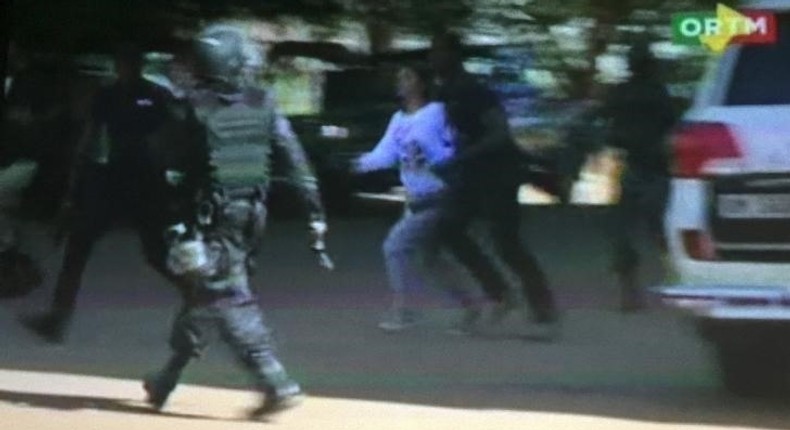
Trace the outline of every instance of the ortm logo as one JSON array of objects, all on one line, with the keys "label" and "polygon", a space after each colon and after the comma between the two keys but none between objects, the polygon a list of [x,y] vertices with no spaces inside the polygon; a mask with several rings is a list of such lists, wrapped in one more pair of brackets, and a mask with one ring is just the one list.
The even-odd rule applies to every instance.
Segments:
[{"label": "ortm logo", "polygon": [[698,46],[702,45],[714,52],[721,53],[731,44],[762,44],[775,43],[777,39],[777,28],[775,15],[769,12],[755,11],[738,11],[719,3],[716,12],[694,12],[673,14],[672,23],[673,43]]}]

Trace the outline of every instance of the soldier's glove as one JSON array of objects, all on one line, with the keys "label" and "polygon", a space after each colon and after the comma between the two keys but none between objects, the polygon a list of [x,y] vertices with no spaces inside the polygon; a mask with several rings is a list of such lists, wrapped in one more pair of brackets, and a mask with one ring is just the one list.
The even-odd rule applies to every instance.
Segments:
[{"label": "soldier's glove", "polygon": [[178,224],[169,227],[165,232],[165,240],[168,245],[168,253],[166,259],[166,267],[173,274],[180,276],[189,276],[212,277],[218,273],[223,250],[221,244],[215,241],[207,242],[199,232],[190,234],[185,224]]},{"label": "soldier's glove", "polygon": [[313,252],[315,252],[318,258],[320,266],[328,270],[334,270],[334,263],[326,251],[325,236],[328,229],[327,223],[322,220],[318,219],[310,222],[309,226],[311,235],[311,243],[310,247]]}]

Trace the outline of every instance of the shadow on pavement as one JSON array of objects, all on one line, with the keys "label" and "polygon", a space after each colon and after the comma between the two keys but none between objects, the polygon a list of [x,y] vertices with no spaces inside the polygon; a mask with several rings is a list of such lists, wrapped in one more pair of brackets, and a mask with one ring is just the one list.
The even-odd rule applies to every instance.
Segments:
[{"label": "shadow on pavement", "polygon": [[[379,309],[368,309],[387,293],[379,242],[398,212],[397,207],[371,219],[343,220],[332,225],[330,248],[340,267],[331,276],[319,271],[302,241],[306,230],[302,222],[274,222],[261,255],[264,311],[274,314],[274,330],[287,336],[284,348],[288,368],[304,370],[304,385],[309,395],[477,410],[509,410],[606,417],[645,422],[779,429],[789,428],[790,410],[786,401],[743,399],[728,395],[697,374],[715,365],[701,354],[700,340],[675,328],[676,320],[660,315],[621,317],[601,310],[602,305],[615,302],[616,291],[603,276],[606,242],[602,232],[604,210],[534,208],[525,211],[525,233],[573,316],[568,327],[569,340],[546,346],[532,342],[454,338],[422,331],[404,336],[383,336],[374,328]],[[167,354],[166,337],[175,303],[162,281],[139,276],[140,258],[129,247],[138,245],[126,236],[112,236],[104,254],[98,253],[88,271],[94,285],[86,286],[73,340],[53,357],[25,336],[18,327],[0,326],[0,342],[10,346],[0,356],[1,368],[46,370],[127,378],[140,374]],[[134,414],[153,414],[150,409],[121,400],[78,396],[45,395],[0,391],[0,401],[26,404],[45,409],[99,409]],[[250,385],[235,382],[239,375],[220,357],[195,364],[186,383],[247,389]],[[175,415],[182,418],[204,419],[208,417]]]},{"label": "shadow on pavement", "polygon": [[57,394],[28,393],[0,390],[0,401],[35,408],[66,411],[85,410],[94,410],[146,415],[158,415],[173,418],[208,420],[218,420],[218,418],[198,415],[171,413],[164,411],[157,411],[144,405],[133,405],[130,400]]}]

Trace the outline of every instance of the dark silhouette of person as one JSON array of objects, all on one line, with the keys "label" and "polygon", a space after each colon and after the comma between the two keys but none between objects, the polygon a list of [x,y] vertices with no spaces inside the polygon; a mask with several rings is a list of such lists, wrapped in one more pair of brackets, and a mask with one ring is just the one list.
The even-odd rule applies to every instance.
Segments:
[{"label": "dark silhouette of person", "polygon": [[520,153],[511,135],[505,111],[494,93],[464,69],[462,59],[462,46],[460,38],[455,33],[443,32],[434,36],[429,59],[439,78],[438,100],[445,103],[448,118],[456,134],[457,148],[456,157],[435,169],[450,183],[451,197],[445,206],[442,238],[449,250],[481,284],[487,295],[495,303],[490,322],[496,323],[518,307],[517,301],[504,276],[496,267],[494,263],[469,236],[469,227],[476,220],[484,221],[493,241],[493,247],[507,267],[517,274],[534,322],[543,327],[554,329],[558,320],[555,302],[544,273],[537,260],[522,243],[519,235],[521,215],[517,197],[521,180],[519,170]]},{"label": "dark silhouette of person", "polygon": [[620,179],[620,198],[614,209],[611,234],[613,253],[612,267],[618,278],[621,290],[621,310],[626,312],[639,310],[644,307],[644,299],[639,285],[638,270],[640,259],[638,248],[639,228],[642,222],[646,222],[651,236],[663,248],[663,222],[669,190],[669,152],[664,142],[665,137],[675,123],[676,117],[671,99],[665,86],[660,80],[657,63],[646,42],[640,41],[633,45],[628,55],[629,80],[611,89],[604,101],[602,116],[609,121],[608,144],[623,151],[625,167]]}]

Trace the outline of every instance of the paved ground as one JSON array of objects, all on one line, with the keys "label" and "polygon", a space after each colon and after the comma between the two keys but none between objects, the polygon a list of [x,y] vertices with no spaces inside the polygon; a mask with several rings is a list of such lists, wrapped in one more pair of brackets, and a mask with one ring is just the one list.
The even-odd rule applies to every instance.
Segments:
[{"label": "paved ground", "polygon": [[[400,428],[558,429],[633,428],[790,428],[790,410],[783,401],[737,399],[720,390],[708,350],[684,322],[659,310],[628,316],[613,311],[617,293],[607,272],[602,211],[595,209],[526,208],[525,240],[537,247],[565,311],[564,336],[560,342],[549,344],[524,341],[508,334],[524,331],[521,320],[514,318],[506,324],[503,337],[461,338],[447,335],[444,330],[454,314],[437,295],[426,300],[427,322],[418,331],[384,336],[374,325],[387,300],[378,246],[397,210],[334,221],[330,243],[339,269],[333,273],[322,272],[305,249],[306,236],[301,222],[273,221],[256,280],[261,289],[261,300],[277,333],[284,363],[311,394],[304,406],[276,420],[281,428],[377,429]],[[176,294],[142,263],[134,237],[118,230],[101,242],[86,274],[84,294],[68,345],[51,347],[28,336],[14,323],[17,314],[42,307],[52,284],[25,299],[5,302],[0,308],[0,429],[238,428],[253,428],[250,424],[236,419],[255,401],[246,378],[223,347],[216,345],[204,360],[192,364],[163,416],[153,415],[142,409],[139,376],[157,367],[167,357],[167,329],[177,302]],[[31,232],[32,249],[52,272],[60,259],[40,230]]]}]

